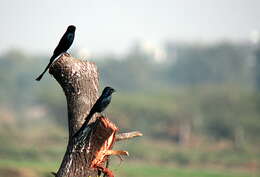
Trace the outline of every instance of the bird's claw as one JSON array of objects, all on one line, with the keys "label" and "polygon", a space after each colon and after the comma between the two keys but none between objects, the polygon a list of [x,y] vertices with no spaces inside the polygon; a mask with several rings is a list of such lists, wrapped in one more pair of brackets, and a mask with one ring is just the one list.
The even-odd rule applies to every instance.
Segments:
[{"label": "bird's claw", "polygon": [[67,57],[71,57],[71,56],[68,52],[64,52],[63,55],[65,55]]}]

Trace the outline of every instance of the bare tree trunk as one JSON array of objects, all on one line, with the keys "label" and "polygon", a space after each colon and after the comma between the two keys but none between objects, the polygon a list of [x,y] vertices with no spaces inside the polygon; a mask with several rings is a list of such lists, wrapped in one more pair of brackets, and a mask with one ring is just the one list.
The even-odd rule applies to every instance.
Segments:
[{"label": "bare tree trunk", "polygon": [[85,117],[86,117],[95,101],[98,97],[98,89],[99,85],[98,80],[98,73],[96,65],[92,63],[75,59],[66,54],[65,54],[55,61],[55,62],[50,68],[50,72],[62,87],[67,99],[69,138],[67,149],[65,154],[61,165],[57,173],[57,176],[67,177],[72,176],[74,177],[79,176],[79,177],[86,176],[97,176],[97,170],[94,169],[90,170],[87,160],[83,161],[79,159],[85,159],[86,155],[85,153],[87,150],[83,148],[82,152],[77,152],[73,153],[73,149],[74,143],[72,140],[72,136],[77,132],[82,125]]},{"label": "bare tree trunk", "polygon": [[87,61],[83,61],[73,58],[69,54],[64,54],[52,64],[49,71],[62,87],[66,96],[68,112],[69,139],[66,152],[60,167],[57,173],[52,173],[56,176],[61,177],[96,177],[101,172],[105,173],[108,177],[113,177],[113,173],[108,169],[103,166],[109,155],[128,155],[127,151],[117,151],[111,150],[115,142],[115,141],[143,135],[141,133],[137,132],[116,135],[118,128],[110,121],[104,117],[93,118],[90,124],[83,129],[76,137],[72,137],[80,128],[84,122],[85,118],[98,97],[98,90],[99,86],[98,79],[98,72],[95,64]]}]

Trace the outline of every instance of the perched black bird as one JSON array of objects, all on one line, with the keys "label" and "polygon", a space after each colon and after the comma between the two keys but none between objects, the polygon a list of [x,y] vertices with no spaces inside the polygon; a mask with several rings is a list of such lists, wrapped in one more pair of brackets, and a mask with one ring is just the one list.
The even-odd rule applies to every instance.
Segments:
[{"label": "perched black bird", "polygon": [[73,42],[75,34],[76,27],[72,25],[69,25],[66,31],[59,42],[59,43],[55,49],[49,63],[41,75],[35,80],[40,81],[43,76],[54,60],[56,58],[61,54],[65,52],[69,49]]},{"label": "perched black bird", "polygon": [[112,98],[112,93],[116,92],[115,91],[113,88],[109,87],[105,87],[101,95],[97,100],[91,109],[88,115],[85,119],[85,120],[88,124],[89,121],[95,113],[102,113],[110,103]]},{"label": "perched black bird", "polygon": [[85,128],[92,117],[95,113],[102,113],[110,103],[112,98],[112,93],[116,92],[115,91],[113,88],[109,87],[105,87],[101,95],[97,100],[91,109],[88,115],[85,119],[85,121],[81,128],[80,129],[74,136],[74,137],[77,136],[78,133],[82,131],[81,130]]}]

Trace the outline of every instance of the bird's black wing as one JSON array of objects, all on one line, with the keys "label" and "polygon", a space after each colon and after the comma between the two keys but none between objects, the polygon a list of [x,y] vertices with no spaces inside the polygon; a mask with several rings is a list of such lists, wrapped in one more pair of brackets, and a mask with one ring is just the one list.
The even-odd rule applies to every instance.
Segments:
[{"label": "bird's black wing", "polygon": [[52,56],[48,64],[45,69],[41,74],[41,75],[36,78],[37,81],[40,81],[43,76],[50,66],[56,57],[57,57],[62,53],[67,51],[72,44],[74,39],[74,32],[68,32],[66,31],[62,37],[54,51]]},{"label": "bird's black wing", "polygon": [[53,53],[57,55],[59,55],[64,52],[65,52],[69,49],[73,42],[74,38],[74,33],[72,32],[65,32],[58,44]]}]

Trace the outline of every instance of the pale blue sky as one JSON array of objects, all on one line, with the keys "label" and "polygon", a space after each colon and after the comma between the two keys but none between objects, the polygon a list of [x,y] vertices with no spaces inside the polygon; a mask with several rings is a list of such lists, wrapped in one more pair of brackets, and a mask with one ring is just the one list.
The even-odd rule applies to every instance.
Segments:
[{"label": "pale blue sky", "polygon": [[0,52],[11,47],[17,47],[33,53],[39,52],[43,53],[48,52],[52,52],[68,25],[73,24],[77,26],[76,37],[73,46],[74,49],[81,47],[96,53],[101,53],[110,51],[115,52],[121,52],[127,49],[134,41],[139,40],[149,41],[160,44],[167,40],[204,41],[214,41],[223,39],[240,40],[249,38],[251,32],[260,29],[260,0],[153,0],[73,0],[0,0],[0,18],[1,26],[0,30],[2,37],[0,41]]}]

